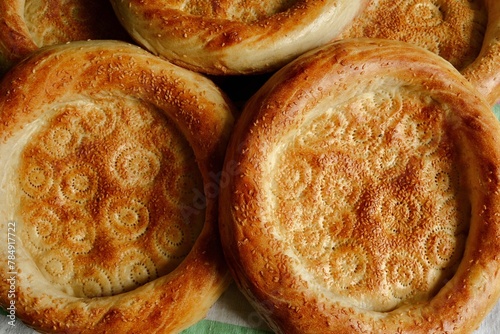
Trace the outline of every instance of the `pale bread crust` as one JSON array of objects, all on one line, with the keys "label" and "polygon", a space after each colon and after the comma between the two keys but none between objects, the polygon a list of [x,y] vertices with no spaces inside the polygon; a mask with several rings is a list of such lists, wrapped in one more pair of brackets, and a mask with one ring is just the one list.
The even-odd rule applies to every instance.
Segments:
[{"label": "pale bread crust", "polygon": [[40,47],[81,40],[96,39],[110,39],[129,40],[128,35],[117,20],[109,3],[98,0],[75,0],[65,1],[55,0],[38,2],[22,0],[5,0],[0,3],[0,71],[4,71],[15,63]]},{"label": "pale bread crust", "polygon": [[[220,231],[226,258],[235,279],[243,293],[277,333],[470,333],[477,327],[499,297],[500,205],[500,127],[485,100],[451,65],[432,53],[408,44],[385,40],[343,40],[305,55],[277,72],[248,103],[233,133],[226,156],[225,172],[232,176],[221,190],[220,211]],[[428,158],[405,159],[413,156],[413,148],[395,157],[382,158],[389,150],[407,145],[416,138],[397,126],[372,140],[384,146],[380,160],[377,155],[366,153],[365,146],[349,147],[335,160],[330,151],[343,148],[328,144],[337,140],[335,119],[313,122],[334,109],[340,121],[350,115],[349,101],[359,108],[366,105],[367,114],[359,116],[358,122],[365,120],[372,134],[387,127],[384,102],[401,101],[398,113],[404,119],[418,110],[434,110],[444,120],[434,134],[447,133],[439,142],[446,147],[455,147],[458,158],[450,160],[449,150],[431,154],[435,162],[448,161],[442,168],[458,171],[461,181],[455,184],[458,198],[463,195],[471,206],[471,214],[464,216],[468,227],[463,256],[451,255],[449,247],[425,249],[429,243],[412,248],[419,233],[456,229],[455,237],[448,235],[453,255],[460,250],[461,230],[448,211],[432,208],[451,179],[436,178],[437,190],[427,190],[425,181],[434,182],[433,174],[422,173],[417,166]],[[393,243],[384,244],[384,221],[390,222],[394,211],[396,223],[412,212],[388,207],[383,210],[381,223],[377,219],[380,195],[384,195],[392,206],[398,204],[389,199],[419,193],[408,200],[426,200],[419,212],[428,216],[414,226],[425,226],[422,232],[403,234]],[[370,252],[370,260],[357,266],[347,261],[345,268],[365,269],[366,276],[334,276],[335,265],[328,265],[333,253],[329,238],[348,238],[350,232],[354,239],[352,247]],[[317,214],[353,194],[364,183],[365,192],[354,213],[360,213],[355,220],[347,218],[328,225],[328,220],[317,220]],[[318,198],[328,187],[313,170],[339,165],[337,172],[361,182],[330,190],[340,195],[324,206]],[[428,290],[428,281],[421,279],[417,272],[406,271],[412,263],[420,263],[423,272],[430,270],[429,263],[443,261],[443,257],[457,264],[447,273],[453,275]],[[359,169],[374,160],[390,164],[408,160],[407,171],[401,174],[402,179],[390,179],[380,187],[370,185],[378,175],[378,167]],[[371,269],[390,255],[403,255],[407,250],[414,253],[398,265],[402,273],[409,273],[391,286],[383,277],[399,273],[383,267],[377,273]],[[403,292],[423,294],[412,298],[402,298],[397,305],[385,305],[388,286]],[[373,94],[387,95],[387,101],[377,100],[363,104],[360,96]],[[364,258],[361,251],[343,251],[341,246],[335,256]],[[403,107],[416,93],[425,103]],[[315,176],[322,185],[316,193],[313,180]],[[292,166],[290,170],[277,171],[283,164]],[[422,141],[436,142],[422,133]],[[310,162],[312,170],[303,167],[304,161]],[[298,231],[295,238],[286,237],[294,230]],[[370,285],[378,286],[379,290],[369,292]],[[395,225],[392,234],[405,227]],[[390,248],[373,248],[372,245],[385,245]],[[313,142],[317,151],[309,151]],[[312,129],[304,124],[316,124]],[[341,160],[346,156],[356,160]]]},{"label": "pale bread crust", "polygon": [[193,1],[134,1],[113,0],[112,3],[119,19],[134,39],[150,51],[184,67],[210,74],[244,74],[273,71],[277,69],[302,53],[332,40],[366,4],[365,0],[348,1],[338,0],[303,1],[234,1],[230,0],[197,2]]},{"label": "pale bread crust", "polygon": [[450,62],[467,77],[486,98],[490,105],[494,105],[500,98],[500,37],[500,6],[497,0],[476,0],[472,1],[464,0],[441,0],[437,1],[429,0],[392,1],[388,0],[371,0],[366,10],[355,18],[351,24],[340,34],[339,39],[364,37],[371,38],[385,38],[412,43],[425,48],[441,56]]},{"label": "pale bread crust", "polygon": [[[41,332],[54,333],[140,333],[177,332],[201,319],[229,284],[230,277],[223,258],[218,235],[216,177],[220,171],[226,143],[232,128],[233,118],[231,105],[221,91],[209,80],[200,75],[173,65],[133,45],[115,41],[88,41],[43,48],[11,70],[1,84],[0,115],[0,149],[3,155],[0,211],[2,216],[1,230],[5,235],[15,221],[15,268],[8,269],[8,247],[2,248],[2,264],[0,290],[2,307],[9,307],[9,272],[16,271],[16,317]],[[184,260],[164,273],[151,259],[140,263],[130,255],[130,247],[141,247],[134,254],[147,253],[150,259],[161,257],[154,241],[140,236],[160,237],[169,231],[169,220],[153,223],[154,213],[167,215],[171,213],[179,229],[189,231],[196,218],[201,216],[200,228],[190,250],[177,252],[175,247],[166,245],[165,251]],[[158,153],[168,144],[175,151],[176,137],[164,143],[158,133],[163,137],[176,132],[185,144],[176,154],[180,160],[189,159],[183,166],[189,170],[197,170],[202,180],[201,197],[190,203],[191,183],[172,165],[178,160]],[[111,220],[101,219],[99,212],[109,210],[104,203],[111,201],[119,206],[121,200],[125,206],[137,196],[139,201],[130,210],[120,211],[109,219],[121,218],[108,233],[86,233],[86,227],[95,226],[91,231],[101,231]],[[35,165],[34,173],[24,173],[26,164],[33,161],[27,146],[33,147],[39,164],[53,164],[52,177],[43,177]],[[85,220],[66,221],[61,227],[46,218],[64,213],[76,210],[84,217],[92,214],[96,222]],[[56,176],[68,166],[54,164],[75,155],[69,148],[83,147],[87,145],[71,163],[79,172],[68,178],[62,173],[62,181]],[[162,191],[174,193],[173,187],[188,197],[178,205],[184,205],[185,213],[163,199]],[[161,175],[181,181],[165,183],[166,190],[151,192],[150,184],[154,185]],[[52,130],[46,126],[64,124],[63,131],[54,132],[55,143],[44,134]],[[114,135],[130,128],[135,131],[129,140]],[[44,249],[51,247],[57,252],[64,251],[67,257],[50,257],[53,251],[43,253]],[[144,214],[145,206],[152,210],[148,226],[135,226],[149,218]],[[168,132],[159,119],[167,119],[176,131]],[[149,200],[138,198],[142,188],[149,189]],[[60,230],[63,238],[51,242],[52,234]],[[67,268],[61,264],[68,257],[76,260]],[[77,116],[86,114],[95,122],[87,123]],[[172,242],[182,243],[184,239],[174,232]],[[52,215],[36,216],[40,210],[52,210]],[[120,194],[111,186],[121,180]],[[183,156],[190,146],[195,156]],[[145,272],[152,279],[148,282],[141,281]],[[133,150],[120,150],[130,144]],[[102,158],[91,155],[102,151]],[[169,261],[168,253],[162,261]]]}]

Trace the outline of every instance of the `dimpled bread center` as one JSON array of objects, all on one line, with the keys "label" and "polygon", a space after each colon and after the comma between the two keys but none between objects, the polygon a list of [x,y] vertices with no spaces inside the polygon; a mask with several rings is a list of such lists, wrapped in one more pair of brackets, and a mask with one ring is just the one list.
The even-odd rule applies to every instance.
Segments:
[{"label": "dimpled bread center", "polygon": [[455,168],[456,151],[448,137],[443,109],[417,95],[400,102],[397,97],[377,93],[365,95],[311,119],[287,141],[285,149],[278,155],[273,177],[276,181],[270,190],[275,202],[275,217],[280,223],[280,233],[298,259],[296,271],[305,280],[312,277],[322,291],[326,291],[357,307],[378,311],[389,311],[406,302],[429,299],[454,273],[461,258],[468,231],[469,203],[460,187],[459,173]]},{"label": "dimpled bread center", "polygon": [[234,20],[238,20],[244,22],[253,22],[273,15],[285,11],[299,1],[297,0],[275,0],[269,1],[253,0],[249,1],[243,0],[239,1],[229,0],[221,0],[216,2],[212,1],[196,0],[188,0],[180,3],[176,6],[178,9],[190,13],[188,14],[203,16],[209,18],[216,18]]},{"label": "dimpled bread center", "polygon": [[[203,190],[202,180],[190,146],[171,121],[150,106],[136,101],[125,99],[119,102],[104,100],[85,103],[76,103],[53,107],[54,115],[41,130],[37,132],[22,152],[19,179],[22,191],[20,206],[24,226],[21,237],[35,263],[46,279],[66,293],[79,297],[108,296],[131,290],[173,270],[189,252],[201,230],[204,220],[204,206],[195,203]],[[189,207],[189,217],[183,212]]]}]

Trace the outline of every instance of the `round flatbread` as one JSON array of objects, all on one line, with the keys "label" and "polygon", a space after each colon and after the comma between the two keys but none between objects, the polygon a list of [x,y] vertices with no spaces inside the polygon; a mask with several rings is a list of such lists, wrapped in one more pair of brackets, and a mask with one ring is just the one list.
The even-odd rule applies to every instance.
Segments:
[{"label": "round flatbread", "polygon": [[116,333],[175,333],[200,320],[229,284],[230,278],[221,250],[217,226],[218,177],[233,120],[231,104],[213,83],[200,75],[171,64],[135,46],[116,41],[88,41],[44,48],[11,70],[0,85],[0,149],[1,155],[0,230],[9,240],[0,250],[3,259],[0,274],[0,303],[6,309],[14,303],[16,317],[41,332]]},{"label": "round flatbread", "polygon": [[243,1],[226,0],[206,2],[200,1],[135,1],[112,0],[117,16],[127,30],[136,41],[150,51],[175,63],[193,70],[210,74],[246,74],[271,71],[277,69],[304,52],[330,41],[343,29],[364,6],[368,0],[332,0],[310,1],[301,0]]},{"label": "round flatbread", "polygon": [[233,133],[226,156],[224,172],[229,176],[221,189],[220,210],[220,231],[227,261],[241,290],[277,333],[471,333],[498,300],[500,281],[500,126],[485,100],[448,62],[427,50],[399,41],[368,39],[339,41],[306,54],[277,72],[248,102]]}]

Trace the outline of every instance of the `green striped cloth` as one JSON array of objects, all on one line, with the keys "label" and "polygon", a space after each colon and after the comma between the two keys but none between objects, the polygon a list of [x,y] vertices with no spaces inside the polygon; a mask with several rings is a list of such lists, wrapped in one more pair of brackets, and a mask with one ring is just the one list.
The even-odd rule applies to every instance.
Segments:
[{"label": "green striped cloth", "polygon": [[202,320],[197,324],[182,332],[182,334],[207,334],[211,333],[232,334],[267,334],[271,332],[235,325],[228,324],[212,320]]}]

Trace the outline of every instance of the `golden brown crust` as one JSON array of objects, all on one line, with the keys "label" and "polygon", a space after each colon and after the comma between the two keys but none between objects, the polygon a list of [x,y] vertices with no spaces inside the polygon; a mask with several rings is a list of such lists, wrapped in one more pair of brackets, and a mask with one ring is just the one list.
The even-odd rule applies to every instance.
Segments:
[{"label": "golden brown crust", "polygon": [[[15,248],[15,261],[7,262],[8,248],[2,248],[1,293],[0,302],[5,308],[14,300],[17,316],[29,325],[43,332],[119,333],[138,333],[177,332],[202,318],[227,286],[230,279],[221,251],[217,227],[218,178],[226,145],[232,126],[232,107],[220,90],[208,79],[160,59],[139,48],[122,42],[106,41],[89,41],[44,48],[9,72],[0,86],[0,150],[3,156],[0,194],[1,230],[6,236],[9,227],[15,227],[12,241]],[[15,270],[16,295],[8,297],[9,285],[6,281]]]},{"label": "golden brown crust", "polygon": [[367,0],[350,1],[334,0],[306,1],[301,0],[243,1],[224,0],[220,1],[132,1],[114,0],[112,3],[119,19],[135,40],[149,50],[178,64],[194,70],[211,74],[245,74],[275,70],[302,53],[327,42],[337,35],[364,6]]},{"label": "golden brown crust", "polygon": [[488,11],[488,26],[485,35],[481,51],[477,59],[462,72],[465,77],[486,97],[488,102],[492,105],[500,101],[500,2],[492,0],[485,0]]},{"label": "golden brown crust", "polygon": [[3,71],[15,63],[40,47],[81,40],[96,39],[112,39],[129,40],[128,35],[121,26],[108,2],[99,0],[73,0],[69,1],[51,0],[40,1],[22,0],[5,0],[0,3],[0,70]]},{"label": "golden brown crust", "polygon": [[225,172],[232,177],[221,190],[220,211],[220,230],[227,261],[240,288],[277,333],[469,333],[477,327],[499,297],[500,205],[500,127],[489,107],[476,90],[448,63],[433,53],[398,41],[361,39],[340,41],[305,55],[277,72],[247,104],[232,136],[226,156]]}]

